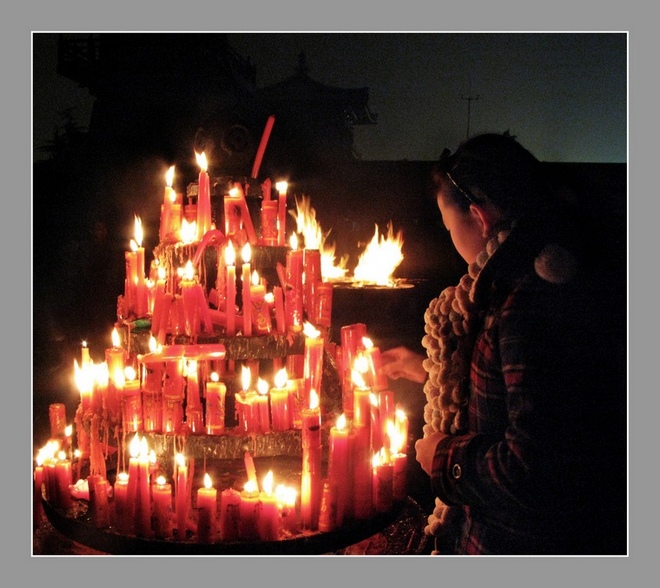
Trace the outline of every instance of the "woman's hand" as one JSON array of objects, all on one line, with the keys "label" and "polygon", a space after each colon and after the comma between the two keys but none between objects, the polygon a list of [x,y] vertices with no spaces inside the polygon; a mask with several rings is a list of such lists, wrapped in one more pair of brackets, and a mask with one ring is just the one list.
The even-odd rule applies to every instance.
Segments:
[{"label": "woman's hand", "polygon": [[432,475],[433,458],[434,458],[437,445],[440,441],[447,437],[448,435],[439,431],[436,431],[421,439],[418,439],[415,443],[416,459],[424,471],[430,476]]},{"label": "woman's hand", "polygon": [[392,379],[404,378],[419,383],[424,383],[428,375],[423,366],[424,355],[416,353],[405,347],[400,346],[385,351],[381,353],[381,368],[384,374]]}]

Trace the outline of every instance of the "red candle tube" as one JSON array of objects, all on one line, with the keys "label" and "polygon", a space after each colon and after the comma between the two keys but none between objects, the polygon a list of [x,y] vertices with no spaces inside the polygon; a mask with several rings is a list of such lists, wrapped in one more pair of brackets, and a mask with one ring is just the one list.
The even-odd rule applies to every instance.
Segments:
[{"label": "red candle tube", "polygon": [[297,493],[295,489],[291,487],[282,485],[278,485],[275,490],[280,506],[281,527],[287,534],[292,535],[299,533],[300,530],[298,517],[296,509]]},{"label": "red candle tube", "polygon": [[205,473],[204,480],[204,487],[198,489],[197,496],[197,514],[198,518],[197,529],[197,537],[199,543],[213,543],[216,539],[217,490],[212,487],[212,482],[208,473]]},{"label": "red candle tube", "polygon": [[186,378],[187,382],[186,389],[186,401],[187,407],[194,408],[202,408],[199,383],[198,364],[197,360],[189,360],[186,364]]},{"label": "red candle tube", "polygon": [[391,455],[391,461],[393,469],[392,477],[393,476],[392,484],[393,488],[392,493],[394,502],[401,502],[405,500],[407,496],[407,455],[403,453],[396,453]]},{"label": "red candle tube", "polygon": [[164,345],[166,342],[168,333],[171,329],[171,319],[174,309],[174,302],[175,298],[174,294],[168,293],[166,292],[163,296],[161,313],[158,322],[158,332],[151,333],[156,337],[158,345]]},{"label": "red candle tube", "polygon": [[287,213],[287,190],[288,184],[284,181],[280,182],[277,182],[276,187],[278,191],[278,237],[277,246],[285,246],[286,225]]},{"label": "red candle tube", "polygon": [[175,167],[171,166],[165,174],[166,187],[165,188],[163,202],[161,206],[161,211],[159,237],[161,243],[167,241],[172,230],[171,227],[172,205],[176,200],[176,194],[172,187]]},{"label": "red candle tube", "polygon": [[302,411],[304,404],[304,380],[301,378],[292,378],[287,381],[287,387],[289,394],[289,410],[292,428],[299,430],[302,428]]},{"label": "red candle tube", "polygon": [[170,227],[171,230],[168,239],[172,242],[178,242],[181,238],[181,231],[183,215],[182,208],[181,195],[177,194],[176,198],[177,198],[176,202],[173,202],[171,206]]},{"label": "red candle tube", "polygon": [[43,476],[43,462],[42,458],[38,458],[37,464],[34,469],[33,478],[34,482],[33,493],[33,519],[35,526],[38,526],[42,519],[44,514],[42,502],[42,487],[44,479]]},{"label": "red candle tube", "polygon": [[162,393],[162,378],[164,371],[164,363],[156,363],[145,365],[145,375],[142,399],[143,417],[143,423],[145,432],[151,432],[158,433],[162,432],[162,410],[163,406]]},{"label": "red candle tube", "polygon": [[242,288],[243,329],[243,336],[252,336],[252,321],[251,284],[251,268],[250,259],[251,253],[250,244],[246,243],[242,250],[243,263],[241,268]]},{"label": "red candle tube", "polygon": [[241,199],[237,189],[233,188],[224,197],[224,210],[225,234],[227,238],[236,237],[240,234],[242,226],[241,210]]},{"label": "red candle tube", "polygon": [[383,436],[391,437],[387,428],[391,425],[395,425],[395,403],[394,392],[391,390],[385,389],[378,392],[381,424]]},{"label": "red candle tube", "polygon": [[273,293],[275,301],[275,308],[276,328],[278,334],[286,334],[286,324],[284,304],[284,296],[283,292],[282,287],[278,286],[273,286]]},{"label": "red candle tube", "polygon": [[263,434],[270,431],[269,405],[268,402],[269,397],[268,394],[268,385],[264,380],[260,379],[258,383],[258,392],[255,397],[255,406],[257,414],[258,428],[258,432]]},{"label": "red candle tube", "polygon": [[362,340],[366,333],[366,325],[362,323],[355,324],[342,326],[340,330],[342,359],[341,363],[342,367],[342,406],[344,412],[349,420],[353,418],[354,403],[353,398],[353,388],[354,386],[352,376],[353,363],[358,351],[362,346]]},{"label": "red candle tube", "polygon": [[113,515],[114,524],[118,532],[123,533],[128,533],[133,531],[133,519],[134,505],[129,502],[128,487],[129,489],[129,474],[126,472],[120,472],[117,475],[113,489],[113,494],[114,516]]},{"label": "red candle tube", "polygon": [[72,483],[72,478],[71,461],[65,458],[64,452],[60,452],[60,458],[56,461],[54,470],[58,488],[59,507],[66,509],[71,508],[73,504],[69,488]]},{"label": "red candle tube", "polygon": [[162,416],[162,432],[168,434],[177,434],[182,431],[184,420],[183,400],[169,398],[163,395],[162,398],[162,408],[161,412]]},{"label": "red candle tube", "polygon": [[153,536],[151,525],[151,501],[150,478],[150,460],[146,444],[146,440],[143,436],[142,440],[140,454],[138,458],[138,499],[136,505],[135,521],[136,525],[136,534],[140,537],[148,538]]},{"label": "red candle tube", "polygon": [[188,516],[188,467],[182,454],[176,454],[176,470],[175,493],[175,504],[176,520],[177,536],[180,541],[185,540],[186,536],[186,531]]},{"label": "red candle tube", "polygon": [[254,331],[257,335],[269,334],[272,330],[272,325],[270,315],[270,309],[266,301],[266,287],[262,284],[254,283],[258,277],[255,270],[253,277],[253,283],[250,287],[251,314]]},{"label": "red candle tube", "polygon": [[278,202],[273,200],[263,200],[261,206],[261,243],[266,246],[276,246],[278,243]]},{"label": "red candle tube", "polygon": [[349,514],[350,500],[353,484],[352,443],[352,436],[343,413],[337,420],[336,424],[330,429],[329,445],[328,480],[335,485],[337,494],[336,499],[336,522],[338,526],[342,525],[345,519]]},{"label": "red candle tube", "polygon": [[260,499],[257,484],[253,481],[248,481],[240,494],[239,513],[239,538],[243,540],[253,541],[259,539],[259,529]]},{"label": "red candle tube", "polygon": [[165,476],[159,476],[152,488],[153,510],[153,528],[155,538],[164,539],[171,537],[172,533],[172,517],[173,513],[172,500],[172,485],[166,482]]},{"label": "red candle tube", "polygon": [[353,408],[353,421],[355,426],[366,427],[371,428],[371,389],[357,385],[355,385],[353,392],[354,407]]},{"label": "red candle tube", "polygon": [[216,373],[211,374],[212,380],[207,382],[205,394],[206,400],[206,418],[205,422],[207,435],[217,435],[222,434],[225,430],[225,419],[226,395],[227,389],[225,383],[218,381],[218,377]]},{"label": "red candle tube", "polygon": [[314,338],[309,336],[305,338],[304,349],[304,368],[305,398],[306,404],[309,404],[310,392],[312,390],[320,391],[321,389],[323,370],[323,360],[324,340],[319,337]]},{"label": "red candle tube", "polygon": [[45,485],[47,501],[53,505],[58,506],[60,501],[59,496],[59,486],[55,470],[57,460],[54,457],[50,457],[44,461],[43,468],[43,481]]},{"label": "red candle tube", "polygon": [[127,378],[124,383],[121,389],[122,411],[122,424],[124,432],[135,432],[143,430],[143,422],[141,392],[139,379],[135,379],[135,370],[129,365],[125,370]]},{"label": "red candle tube", "polygon": [[284,298],[285,320],[287,327],[287,329],[295,333],[299,333],[303,328],[303,307],[302,290],[287,288],[284,293]]},{"label": "red candle tube", "polygon": [[329,282],[318,282],[316,288],[316,292],[314,312],[314,323],[318,326],[328,328],[332,325],[332,310],[333,288],[333,284]]},{"label": "red candle tube", "polygon": [[244,433],[260,433],[259,415],[257,401],[258,393],[254,390],[245,390],[235,394],[235,406],[239,422],[238,427]]},{"label": "red candle tube", "polygon": [[289,391],[287,388],[287,375],[285,369],[280,369],[275,376],[275,386],[269,390],[270,402],[270,409],[272,424],[272,429],[279,432],[289,430],[292,426],[289,405]]},{"label": "red candle tube", "polygon": [[230,337],[235,335],[236,327],[235,315],[236,295],[236,278],[234,262],[235,255],[233,246],[230,241],[225,249],[226,273],[226,335]]},{"label": "red candle tube", "polygon": [[297,290],[302,292],[303,282],[303,266],[304,250],[300,249],[297,249],[297,237],[295,233],[291,236],[291,248],[287,251],[286,256],[285,277],[286,275],[286,286],[291,289]]},{"label": "red candle tube", "polygon": [[390,511],[393,507],[393,467],[391,463],[387,462],[381,462],[377,453],[373,460],[373,508],[378,513],[385,513]]},{"label": "red candle tube", "polygon": [[90,516],[93,526],[97,528],[105,528],[110,526],[110,513],[108,497],[108,489],[109,483],[102,475],[94,474],[87,477],[89,492],[89,506],[88,513]]},{"label": "red candle tube", "polygon": [[234,541],[239,539],[239,529],[241,494],[233,488],[227,488],[221,492],[220,497],[219,535],[222,541]]},{"label": "red candle tube", "polygon": [[[372,452],[378,452],[384,445],[384,441],[387,437],[383,437],[383,433],[382,429],[379,402],[379,397],[371,391],[370,396],[370,414],[371,436],[371,442]],[[389,451],[389,444],[387,444],[387,448]]]},{"label": "red candle tube", "polygon": [[263,482],[263,490],[259,495],[260,506],[258,531],[259,537],[262,541],[275,541],[279,539],[280,521],[280,510],[277,498],[273,491],[273,474],[270,470]]},{"label": "red candle tube", "polygon": [[66,423],[66,406],[62,403],[54,403],[49,405],[49,411],[50,433],[51,438],[61,438],[65,435]]},{"label": "red candle tube", "polygon": [[257,178],[260,167],[265,151],[275,120],[274,115],[270,115],[267,120],[255,157],[251,173],[251,178],[255,179]]},{"label": "red candle tube", "polygon": [[204,152],[200,154],[196,154],[197,161],[201,169],[198,180],[197,221],[198,238],[202,239],[207,232],[212,228],[211,208],[210,197],[210,179],[206,169],[208,169],[206,156]]},{"label": "red candle tube", "polygon": [[321,258],[320,251],[316,249],[304,249],[304,284],[303,305],[305,310],[309,316],[315,316],[316,302],[316,293],[318,284],[322,281],[321,266]]},{"label": "red candle tube", "polygon": [[318,521],[320,509],[322,472],[321,467],[322,448],[321,443],[321,418],[316,391],[312,390],[309,408],[304,408],[302,412],[302,463],[301,486],[301,517],[303,526],[308,529],[314,530],[318,528]]},{"label": "red candle tube", "polygon": [[333,530],[338,526],[337,519],[337,488],[334,482],[328,480],[324,480],[323,485],[318,526],[318,530],[322,532],[329,532]]},{"label": "red candle tube", "polygon": [[370,427],[354,427],[353,454],[353,513],[356,519],[367,519],[371,517],[373,512],[373,491],[372,487],[373,483],[372,460],[370,431]]}]

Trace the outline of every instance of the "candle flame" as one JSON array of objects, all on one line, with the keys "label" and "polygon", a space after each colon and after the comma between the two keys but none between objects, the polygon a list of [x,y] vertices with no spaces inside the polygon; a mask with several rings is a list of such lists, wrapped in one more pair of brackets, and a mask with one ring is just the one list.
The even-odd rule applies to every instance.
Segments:
[{"label": "candle flame", "polygon": [[360,353],[354,358],[353,365],[353,369],[359,373],[364,374],[368,372],[369,368],[369,361],[365,354]]},{"label": "candle flame", "polygon": [[377,397],[372,391],[370,394],[370,399],[371,405],[375,407],[379,407],[380,404],[378,395]]},{"label": "candle flame", "polygon": [[80,393],[92,393],[94,382],[94,374],[93,369],[91,369],[89,365],[84,365],[82,368],[74,358],[74,380]]},{"label": "candle flame", "polygon": [[372,466],[375,468],[381,465],[382,465],[381,457],[379,452],[375,452],[373,456],[372,461]]},{"label": "candle flame", "polygon": [[189,244],[194,242],[197,238],[197,224],[196,220],[190,221],[184,218],[181,223],[180,234],[181,241],[185,244]]},{"label": "candle flame", "polygon": [[274,379],[275,387],[278,388],[285,388],[287,382],[288,376],[286,368],[281,368],[275,375]]},{"label": "candle flame", "polygon": [[139,216],[135,215],[135,241],[138,247],[142,247],[143,235],[143,231],[142,222]]},{"label": "candle flame", "polygon": [[244,490],[249,493],[253,493],[258,492],[258,485],[256,481],[251,479],[246,482],[244,486]]},{"label": "candle flame", "polygon": [[165,179],[167,187],[170,188],[172,187],[175,170],[175,166],[173,164],[167,171],[165,174]]},{"label": "candle flame", "polygon": [[131,441],[129,445],[129,453],[132,458],[137,458],[140,453],[140,440],[139,435],[140,434],[136,433]]},{"label": "candle flame", "polygon": [[231,240],[229,240],[225,249],[225,261],[226,265],[235,265],[235,250],[233,244]]},{"label": "candle flame", "polygon": [[126,381],[132,381],[136,379],[137,373],[134,367],[130,365],[124,368],[124,374]]},{"label": "candle flame", "polygon": [[242,383],[242,388],[245,392],[249,389],[251,381],[251,372],[248,366],[242,365],[242,375],[241,379]]},{"label": "candle flame", "polygon": [[72,425],[67,425],[65,428],[65,435],[66,437],[70,437],[72,435],[72,431],[73,429]]},{"label": "candle flame", "polygon": [[251,279],[251,284],[254,286],[258,286],[260,283],[260,278],[257,270],[256,269],[252,272]]},{"label": "candle flame", "polygon": [[186,466],[185,457],[182,453],[176,453],[175,456],[175,462],[178,468],[179,467],[184,467]]},{"label": "candle flame", "polygon": [[281,196],[286,194],[288,187],[288,182],[286,181],[280,181],[276,182],[275,186]]},{"label": "candle flame", "polygon": [[191,260],[188,260],[184,268],[183,273],[183,277],[187,280],[193,280],[195,275],[194,267]]},{"label": "candle flame", "polygon": [[212,480],[209,474],[207,473],[205,473],[204,478],[204,486],[207,490],[208,489],[212,488]]},{"label": "candle flame", "polygon": [[319,396],[315,390],[311,388],[310,393],[310,397],[309,408],[312,409],[317,409],[319,406]]},{"label": "candle flame", "polygon": [[273,483],[274,485],[273,477],[273,473],[270,469],[264,478],[262,484],[262,488],[266,494],[271,495],[273,491]]},{"label": "candle flame", "polygon": [[158,348],[158,343],[156,338],[152,335],[149,340],[149,348],[150,352],[155,353]]},{"label": "candle flame", "polygon": [[128,473],[124,471],[117,473],[117,481],[120,483],[124,484],[128,483],[129,477]]},{"label": "candle flame", "polygon": [[387,236],[379,235],[379,230],[376,224],[374,235],[359,258],[358,263],[353,273],[355,281],[382,286],[394,286],[393,273],[403,260],[402,248],[403,240],[401,230],[395,236],[391,220],[388,225]]},{"label": "candle flame", "polygon": [[199,153],[195,152],[197,162],[202,172],[206,172],[208,168],[208,164],[205,152]]},{"label": "candle flame", "polygon": [[261,378],[259,378],[257,382],[257,389],[260,395],[264,395],[268,394],[268,390],[269,390],[267,381]]},{"label": "candle flame", "polygon": [[347,420],[346,422],[346,417],[344,413],[342,413],[337,419],[336,421],[335,428],[339,430],[343,430],[346,426]]},{"label": "candle flame", "polygon": [[161,475],[159,475],[156,480],[156,484],[160,486],[164,486],[166,484],[166,480],[165,476]]},{"label": "candle flame", "polygon": [[292,233],[289,239],[290,247],[293,251],[298,249],[298,238],[296,232]]},{"label": "candle flame", "polygon": [[321,334],[320,331],[315,328],[310,322],[306,321],[303,326],[303,333],[306,337],[315,339],[320,337]]},{"label": "candle flame", "polygon": [[141,436],[143,437],[140,440],[140,457],[145,458],[149,458],[149,453],[148,442],[145,436]]},{"label": "candle flame", "polygon": [[295,506],[297,498],[297,492],[295,488],[281,484],[276,487],[275,492],[277,499],[280,504],[291,508]]},{"label": "candle flame", "polygon": [[249,242],[250,241],[246,242],[241,251],[241,255],[244,263],[249,263],[251,259],[251,247]]},{"label": "candle flame", "polygon": [[119,348],[120,346],[120,336],[118,331],[116,327],[113,329],[111,337],[112,337],[112,344],[114,348]]},{"label": "candle flame", "polygon": [[218,382],[219,380],[219,376],[217,372],[212,372],[210,375],[210,380],[213,382]]},{"label": "candle flame", "polygon": [[362,389],[366,389],[366,384],[364,379],[359,370],[353,369],[351,373],[352,374],[351,378],[353,383],[355,387]]},{"label": "candle flame", "polygon": [[362,339],[362,343],[363,347],[367,350],[371,349],[375,346],[374,345],[372,341],[369,337],[363,337]]},{"label": "candle flame", "polygon": [[64,450],[60,450],[57,455],[59,461],[64,461],[67,459],[67,455],[65,451]]}]

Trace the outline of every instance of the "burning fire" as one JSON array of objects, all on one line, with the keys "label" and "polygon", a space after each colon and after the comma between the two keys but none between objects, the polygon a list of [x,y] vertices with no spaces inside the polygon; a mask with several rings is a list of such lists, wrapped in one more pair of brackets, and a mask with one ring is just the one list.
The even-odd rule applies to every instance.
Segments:
[{"label": "burning fire", "polygon": [[376,224],[374,236],[360,257],[354,272],[354,281],[382,286],[394,286],[393,273],[403,260],[402,248],[403,242],[401,230],[395,236],[391,220],[388,226],[387,236],[379,235],[379,230]]}]

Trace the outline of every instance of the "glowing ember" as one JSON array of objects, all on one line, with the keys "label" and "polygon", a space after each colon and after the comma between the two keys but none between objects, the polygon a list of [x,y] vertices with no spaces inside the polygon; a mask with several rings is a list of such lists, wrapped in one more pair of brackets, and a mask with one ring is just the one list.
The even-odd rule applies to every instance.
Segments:
[{"label": "glowing ember", "polygon": [[309,198],[302,196],[300,200],[296,199],[296,212],[292,211],[288,212],[296,220],[297,232],[303,236],[305,249],[319,250],[321,257],[321,272],[324,279],[330,281],[340,279],[346,275],[347,269],[346,265],[347,255],[336,264],[335,243],[330,244],[326,241],[331,231],[324,233],[316,218],[316,211],[312,206]]},{"label": "glowing ember", "polygon": [[376,224],[374,236],[360,257],[357,266],[354,271],[354,281],[382,286],[394,286],[393,273],[403,260],[402,248],[403,242],[401,230],[395,236],[391,221],[388,225],[387,236],[379,235],[379,230]]}]

